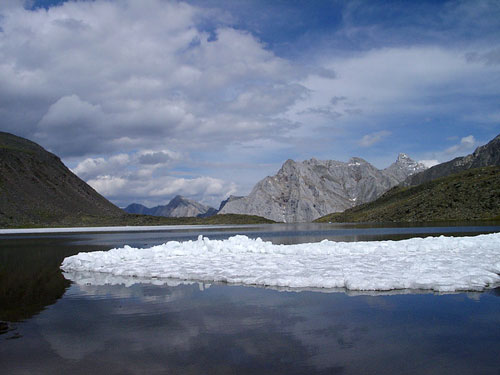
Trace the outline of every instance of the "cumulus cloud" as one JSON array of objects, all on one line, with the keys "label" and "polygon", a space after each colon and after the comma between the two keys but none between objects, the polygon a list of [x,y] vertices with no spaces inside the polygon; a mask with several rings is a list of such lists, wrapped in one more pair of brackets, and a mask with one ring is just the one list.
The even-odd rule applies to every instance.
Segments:
[{"label": "cumulus cloud", "polygon": [[87,158],[77,164],[73,171],[80,177],[84,179],[95,189],[122,207],[134,202],[152,206],[168,203],[174,196],[180,194],[216,207],[224,199],[237,191],[237,184],[217,178],[202,176],[179,177],[172,174],[172,168],[180,158],[180,154],[167,150],[147,150],[129,154],[119,154],[108,157]]},{"label": "cumulus cloud", "polygon": [[474,148],[478,146],[478,143],[473,135],[471,135],[461,138],[460,143],[454,145],[450,147],[445,150],[445,153],[449,155],[454,155],[458,153],[463,153],[472,151]]},{"label": "cumulus cloud", "polygon": [[87,158],[78,164],[73,170],[73,172],[83,179],[91,179],[100,176],[107,176],[111,173],[115,171],[119,170],[128,165],[130,159],[129,155],[125,154],[118,154],[120,155],[115,155],[107,159],[101,157],[99,158]]},{"label": "cumulus cloud", "polygon": [[[195,7],[179,2],[148,1],[147,5],[130,0],[118,3],[97,0],[90,2],[69,2],[48,9],[30,10],[13,6],[4,9],[0,23],[3,31],[0,35],[0,98],[15,95],[18,103],[30,103],[31,125],[22,124],[14,112],[4,107],[6,114],[3,126],[22,135],[33,137],[63,157],[113,151],[126,151],[147,144],[156,146],[164,142],[184,148],[192,148],[196,140],[220,147],[234,139],[257,139],[265,134],[254,129],[267,128],[266,136],[287,132],[288,124],[275,118],[306,93],[305,88],[296,83],[297,70],[288,62],[276,56],[250,33],[221,25],[211,34],[202,30],[205,14]],[[128,137],[127,149],[119,150],[115,141],[121,134]],[[221,140],[219,133],[227,136]]]},{"label": "cumulus cloud", "polygon": [[[312,157],[345,160],[363,148],[366,160],[388,158],[369,148],[390,135],[398,149],[386,153],[407,152],[428,160],[443,158],[470,148],[470,142],[450,147],[447,155],[442,140],[453,134],[470,134],[483,139],[498,123],[498,43],[494,40],[498,27],[495,2],[482,1],[480,7],[454,1],[446,6],[394,7],[395,23],[377,15],[386,15],[387,5],[352,2],[338,7],[339,23],[325,31],[323,23],[311,33],[300,27],[292,29],[323,38],[284,39],[272,44],[275,33],[266,34],[252,27],[262,24],[262,10],[246,4],[254,20],[242,21],[249,13],[225,2],[179,1],[67,1],[47,9],[27,9],[23,0],[0,1],[0,129],[34,140],[66,160],[71,160],[73,169],[119,205],[132,198],[158,200],[176,192],[201,199],[221,199],[238,184],[239,193],[248,192],[258,180],[276,171],[284,160]],[[435,19],[413,17],[415,9],[427,16],[437,14]],[[264,168],[237,168],[230,165],[268,165]],[[450,43],[458,32],[463,38],[456,43]],[[438,156],[424,151],[441,150]],[[431,118],[437,126],[421,120]],[[292,53],[283,53],[289,44]],[[292,14],[302,20],[302,12]],[[296,6],[284,2],[280,7]],[[482,128],[472,126],[480,120]]]},{"label": "cumulus cloud", "polygon": [[134,202],[143,204],[150,207],[158,205],[166,205],[175,195],[182,195],[212,206],[217,208],[221,201],[228,196],[235,193],[237,189],[236,184],[219,179],[206,176],[191,178],[182,178],[171,176],[161,176],[161,175],[146,179],[141,178],[137,179],[130,175],[119,176],[101,175],[93,179],[87,181],[92,187],[115,202],[122,207]]}]

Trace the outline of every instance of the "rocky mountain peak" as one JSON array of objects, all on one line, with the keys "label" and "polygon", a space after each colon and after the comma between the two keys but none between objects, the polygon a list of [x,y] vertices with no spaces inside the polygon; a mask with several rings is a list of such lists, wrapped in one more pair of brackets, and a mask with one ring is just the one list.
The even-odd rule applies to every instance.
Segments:
[{"label": "rocky mountain peak", "polygon": [[421,163],[416,162],[405,153],[399,153],[396,161],[387,168],[384,171],[402,182],[409,176],[418,173],[427,169],[427,167]]},{"label": "rocky mountain peak", "polygon": [[401,161],[395,163],[385,170],[379,170],[362,158],[356,157],[350,158],[348,162],[343,162],[331,160],[322,161],[313,158],[302,162],[296,162],[290,159],[286,161],[276,175],[267,177],[257,183],[247,197],[227,202],[222,207],[219,213],[238,213],[262,216],[280,222],[298,222],[311,221],[328,213],[342,211],[355,205],[368,202],[375,199],[389,189],[399,183],[416,170],[416,163],[405,155],[400,157]]},{"label": "rocky mountain peak", "polygon": [[186,205],[190,203],[190,200],[180,195],[176,195],[169,203],[168,205],[170,205],[176,207],[180,205]]},{"label": "rocky mountain peak", "polygon": [[357,166],[363,164],[370,164],[367,161],[359,157],[351,157],[348,162],[349,165],[353,166]]},{"label": "rocky mountain peak", "polygon": [[403,163],[407,162],[408,161],[413,161],[407,154],[403,153],[399,153],[396,162]]}]

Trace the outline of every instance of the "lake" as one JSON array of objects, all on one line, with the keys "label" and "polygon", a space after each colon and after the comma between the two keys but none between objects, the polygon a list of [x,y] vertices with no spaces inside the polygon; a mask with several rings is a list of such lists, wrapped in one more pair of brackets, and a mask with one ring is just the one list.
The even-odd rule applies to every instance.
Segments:
[{"label": "lake", "polygon": [[443,235],[466,236],[500,231],[499,223],[471,225],[443,223],[434,225],[390,226],[307,224],[163,228],[159,230],[89,233],[0,234],[0,373],[11,374],[39,373],[104,374],[372,374],[500,374],[500,289],[467,293],[441,294],[419,291],[404,294],[270,289],[237,285],[159,280],[149,283],[135,283],[132,277],[126,285],[89,285],[72,283],[65,279],[59,267],[64,258],[82,251],[106,250],[127,245],[144,248],[170,241],[194,240],[201,234],[212,239],[225,239],[238,233],[278,244],[318,242],[326,238],[335,241],[366,241]]}]

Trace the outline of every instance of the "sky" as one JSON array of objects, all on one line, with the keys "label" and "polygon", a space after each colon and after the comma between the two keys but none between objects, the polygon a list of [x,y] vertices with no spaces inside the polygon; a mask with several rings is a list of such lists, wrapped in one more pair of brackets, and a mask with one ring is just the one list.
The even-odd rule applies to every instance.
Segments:
[{"label": "sky", "polygon": [[33,140],[60,157],[71,170],[120,208],[134,202],[150,206],[165,204],[177,194],[217,207],[229,195],[246,195],[261,178],[275,174],[286,160],[327,159],[346,161],[352,156],[362,157],[380,169],[390,165],[401,151],[429,165],[468,154],[500,133],[500,1],[477,0],[465,1],[215,0],[93,0],[0,0],[0,130]]}]

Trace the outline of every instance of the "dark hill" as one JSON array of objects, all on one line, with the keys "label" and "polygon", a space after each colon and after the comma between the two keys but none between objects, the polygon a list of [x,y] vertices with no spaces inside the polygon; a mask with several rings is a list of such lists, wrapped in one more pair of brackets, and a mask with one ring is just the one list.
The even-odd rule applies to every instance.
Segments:
[{"label": "dark hill", "polygon": [[315,221],[320,222],[421,222],[436,221],[500,219],[500,167],[494,166],[473,169],[430,181],[414,187],[395,187],[373,202],[354,207],[343,212],[327,215]]},{"label": "dark hill", "polygon": [[478,147],[473,153],[463,157],[458,157],[450,161],[436,165],[422,172],[409,176],[402,184],[406,186],[414,186],[438,178],[461,172],[469,169],[490,166],[500,166],[500,135],[497,135],[495,138],[485,145]]},{"label": "dark hill", "polygon": [[67,221],[74,222],[76,218],[85,216],[116,217],[123,216],[124,212],[99,194],[92,188],[69,170],[58,157],[44,149],[35,143],[8,133],[0,132],[0,226],[55,224],[63,223]]},{"label": "dark hill", "polygon": [[146,215],[128,214],[107,200],[69,170],[57,156],[45,150],[34,142],[8,133],[0,132],[0,228],[25,227],[95,226],[138,225],[219,224],[244,224],[267,223],[272,221],[257,216],[239,215],[219,215],[205,218],[195,217],[181,217],[177,218],[155,217]]}]

